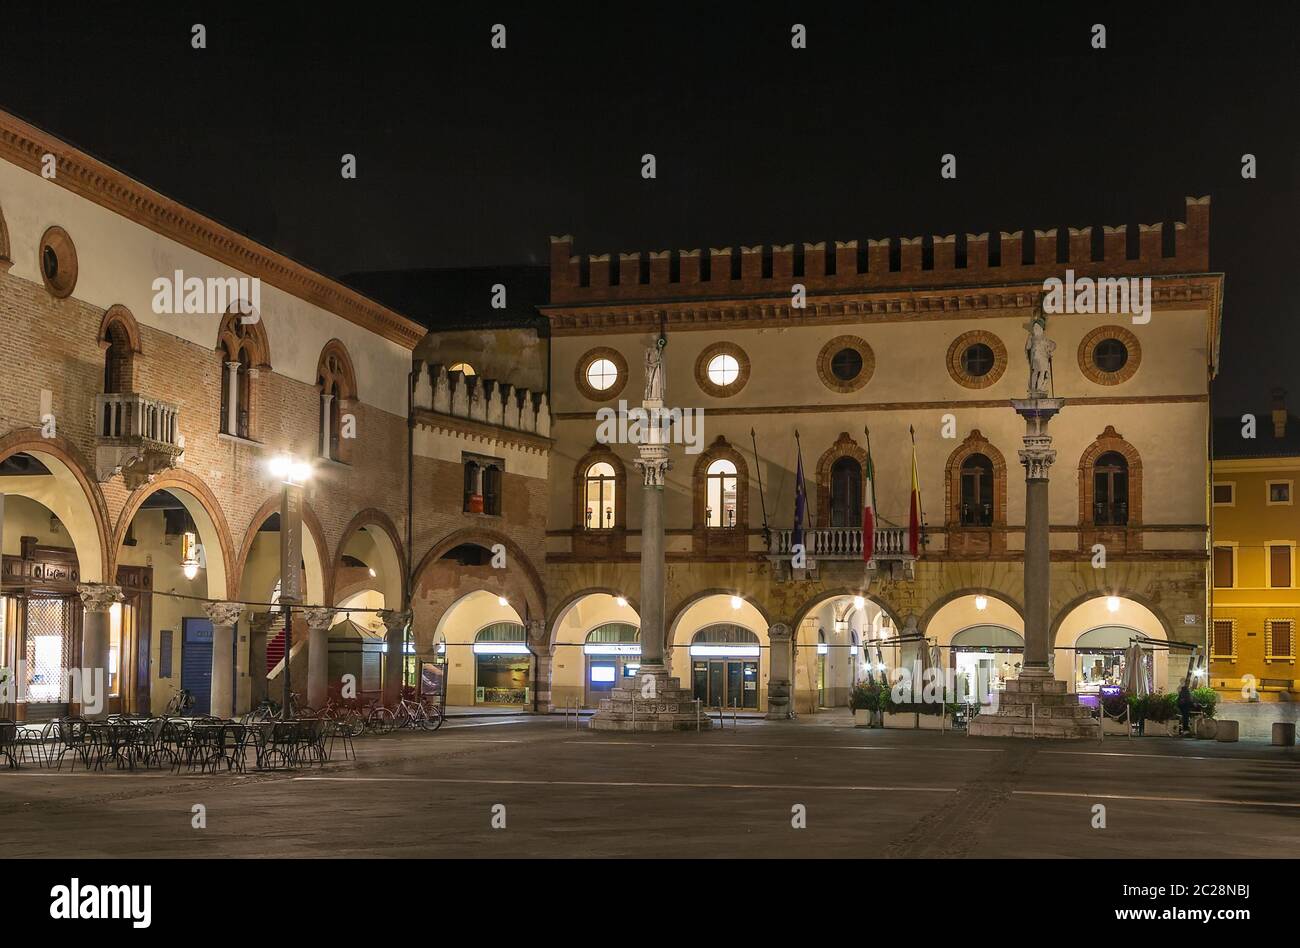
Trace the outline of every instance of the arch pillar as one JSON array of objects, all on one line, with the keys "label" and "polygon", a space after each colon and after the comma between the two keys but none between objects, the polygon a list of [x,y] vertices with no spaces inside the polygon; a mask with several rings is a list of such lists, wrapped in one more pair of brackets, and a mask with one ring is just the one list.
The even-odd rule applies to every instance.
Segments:
[{"label": "arch pillar", "polygon": [[334,624],[335,610],[331,608],[311,608],[304,611],[309,631],[307,663],[308,661],[307,702],[309,707],[318,710],[325,706],[328,696],[328,631]]},{"label": "arch pillar", "polygon": [[411,619],[412,614],[410,610],[400,610],[382,609],[378,614],[386,629],[386,652],[384,665],[383,702],[386,707],[395,707],[401,696],[402,677],[404,653],[403,648],[404,632]]},{"label": "arch pillar", "polygon": [[213,627],[211,670],[211,695],[209,712],[219,717],[225,717],[233,713],[236,687],[230,658],[234,648],[237,623],[244,607],[241,602],[206,602],[203,608]]},{"label": "arch pillar", "polygon": [[101,718],[107,715],[108,670],[110,663],[110,611],[113,605],[126,601],[120,586],[91,583],[77,585],[77,589],[85,609],[82,634],[80,668],[82,673],[79,679],[81,692],[73,695],[74,701],[89,697],[90,701],[81,700],[79,713],[86,717]]},{"label": "arch pillar", "polygon": [[766,717],[771,720],[785,720],[793,717],[791,698],[793,672],[791,650],[793,637],[791,625],[781,622],[768,626],[768,634],[770,646],[770,666],[768,686],[768,709]]}]

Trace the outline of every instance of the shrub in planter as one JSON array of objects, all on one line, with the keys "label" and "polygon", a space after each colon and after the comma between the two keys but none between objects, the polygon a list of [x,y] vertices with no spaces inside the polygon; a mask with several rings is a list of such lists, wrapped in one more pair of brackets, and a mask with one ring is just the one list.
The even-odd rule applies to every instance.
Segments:
[{"label": "shrub in planter", "polygon": [[1220,694],[1212,687],[1199,687],[1191,690],[1192,699],[1208,719],[1214,717]]},{"label": "shrub in planter", "polygon": [[1176,693],[1155,692],[1145,697],[1145,716],[1147,720],[1159,723],[1170,721],[1178,717],[1177,700]]},{"label": "shrub in planter", "polygon": [[851,691],[849,697],[849,706],[853,711],[862,710],[871,712],[881,709],[881,696],[888,691],[878,683],[860,682]]},{"label": "shrub in planter", "polygon": [[1125,708],[1131,704],[1130,699],[1123,691],[1119,695],[1105,698],[1102,703],[1103,708],[1107,715],[1118,720],[1123,718]]}]

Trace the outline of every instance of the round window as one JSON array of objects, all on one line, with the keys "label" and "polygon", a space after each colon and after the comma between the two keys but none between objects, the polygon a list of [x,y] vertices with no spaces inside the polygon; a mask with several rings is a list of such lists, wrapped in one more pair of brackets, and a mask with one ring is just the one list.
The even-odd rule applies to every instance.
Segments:
[{"label": "round window", "polygon": [[45,278],[50,281],[54,281],[57,279],[59,267],[58,262],[58,256],[53,247],[47,245],[43,248],[42,259],[42,268]]},{"label": "round window", "polygon": [[1128,360],[1128,349],[1122,341],[1112,338],[1107,338],[1098,343],[1093,349],[1093,361],[1096,367],[1102,371],[1110,373],[1117,372],[1125,366]]},{"label": "round window", "polygon": [[835,377],[844,382],[849,382],[857,378],[863,367],[863,357],[856,349],[847,347],[839,350],[831,359],[831,370]]},{"label": "round window", "polygon": [[983,343],[976,343],[967,347],[962,354],[962,366],[966,374],[974,378],[982,378],[992,370],[995,362],[995,357],[991,347]]},{"label": "round window", "polygon": [[46,288],[54,296],[61,299],[70,296],[77,282],[78,270],[76,249],[70,237],[64,229],[56,225],[46,230],[40,242],[38,253],[39,267]]},{"label": "round window", "polygon": [[594,389],[601,392],[609,390],[618,380],[618,367],[608,358],[596,358],[588,366],[585,374],[588,384]]},{"label": "round window", "polygon": [[707,365],[707,372],[709,380],[716,386],[723,387],[728,386],[735,382],[739,375],[739,363],[733,355],[724,353],[717,355],[710,359]]}]

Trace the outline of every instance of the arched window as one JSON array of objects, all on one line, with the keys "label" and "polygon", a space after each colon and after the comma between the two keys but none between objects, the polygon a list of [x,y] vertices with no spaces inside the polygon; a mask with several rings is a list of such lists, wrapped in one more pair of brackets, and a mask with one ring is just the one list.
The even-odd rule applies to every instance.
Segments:
[{"label": "arched window", "polygon": [[120,323],[114,322],[106,329],[106,339],[103,392],[107,394],[125,394],[131,392],[132,380],[132,349],[130,340],[125,329]]},{"label": "arched window", "polygon": [[1108,451],[1100,456],[1095,463],[1093,477],[1093,524],[1099,526],[1123,526],[1128,524],[1128,461],[1123,455],[1115,451]]},{"label": "arched window", "polygon": [[706,526],[713,528],[731,528],[737,524],[737,471],[735,463],[728,459],[723,458],[713,461],[708,467],[706,477]]},{"label": "arched window", "polygon": [[994,521],[994,491],[993,464],[987,456],[981,453],[973,453],[962,462],[960,473],[960,496],[959,523],[963,526],[991,526]]},{"label": "arched window", "polygon": [[254,320],[233,310],[223,318],[219,332],[217,349],[221,362],[221,414],[219,429],[222,433],[251,440],[254,433],[253,376],[255,371],[270,368],[266,339],[260,316]]},{"label": "arched window", "polygon": [[854,457],[845,456],[837,459],[831,466],[830,495],[831,527],[849,527],[860,526],[862,522],[862,467]]},{"label": "arched window", "polygon": [[351,360],[341,342],[336,339],[326,344],[318,361],[317,383],[320,394],[319,429],[319,449],[321,457],[346,462],[344,416],[356,397],[356,382]]},{"label": "arched window", "polygon": [[610,462],[600,461],[589,466],[584,474],[585,486],[585,528],[590,529],[612,529],[615,525],[615,499],[616,487],[615,472]]}]

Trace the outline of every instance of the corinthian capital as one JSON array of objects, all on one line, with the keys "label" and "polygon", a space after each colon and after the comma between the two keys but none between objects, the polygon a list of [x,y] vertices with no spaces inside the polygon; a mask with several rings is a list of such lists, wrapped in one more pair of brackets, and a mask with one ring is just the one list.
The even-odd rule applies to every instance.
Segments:
[{"label": "corinthian capital", "polygon": [[120,587],[115,585],[87,583],[78,584],[77,589],[86,610],[93,613],[104,612],[108,611],[113,604],[123,602],[125,597]]},{"label": "corinthian capital", "polygon": [[323,629],[327,630],[335,624],[336,611],[331,608],[312,608],[303,610],[309,629],[316,630]]},{"label": "corinthian capital", "polygon": [[205,613],[214,626],[229,626],[235,624],[244,608],[243,603],[222,601],[207,603],[203,606]]},{"label": "corinthian capital", "polygon": [[402,631],[410,621],[412,615],[410,610],[397,610],[385,609],[378,611],[378,615],[388,632]]}]

